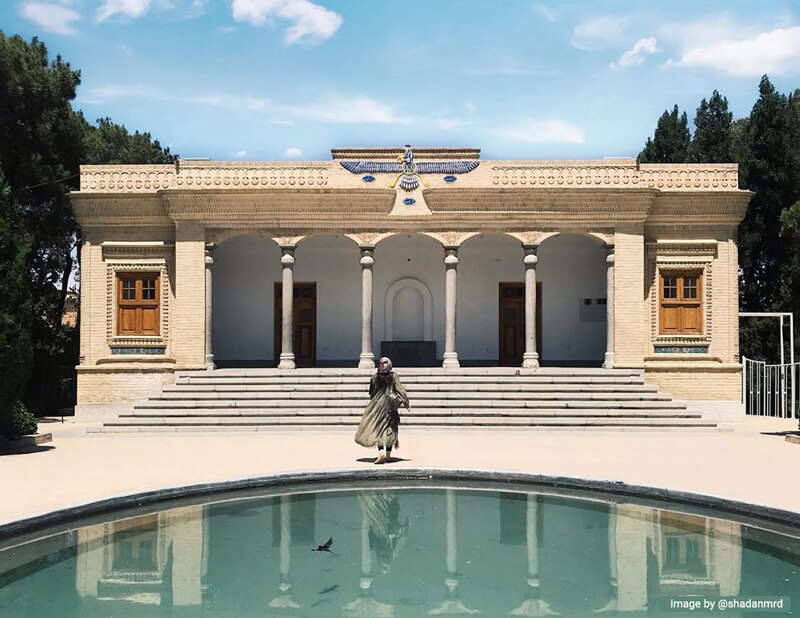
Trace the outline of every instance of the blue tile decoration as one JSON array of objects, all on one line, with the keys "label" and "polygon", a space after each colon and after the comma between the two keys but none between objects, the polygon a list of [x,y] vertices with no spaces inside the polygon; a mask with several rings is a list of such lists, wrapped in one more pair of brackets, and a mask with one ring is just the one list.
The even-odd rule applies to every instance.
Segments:
[{"label": "blue tile decoration", "polygon": [[111,350],[112,355],[163,355],[165,352],[165,347],[113,347]]},{"label": "blue tile decoration", "polygon": [[681,346],[663,345],[655,345],[654,348],[655,353],[660,354],[706,354],[708,351],[708,345],[702,345]]},{"label": "blue tile decoration", "polygon": [[403,200],[403,203],[407,205],[412,205],[416,203],[416,200],[413,198],[407,198]]},{"label": "blue tile decoration", "polygon": [[379,173],[398,174],[400,178],[390,185],[393,189],[397,183],[404,191],[413,191],[420,186],[419,175],[424,174],[445,174],[447,183],[457,180],[454,174],[462,174],[471,172],[479,166],[481,162],[472,160],[464,161],[429,161],[415,162],[412,147],[406,144],[405,153],[397,157],[397,161],[340,161],[341,166],[353,174],[368,174],[361,179],[367,182],[371,182],[375,179],[371,174]]},{"label": "blue tile decoration", "polygon": [[450,183],[455,182],[457,179],[457,177],[453,175],[448,175],[444,177],[444,181]]}]

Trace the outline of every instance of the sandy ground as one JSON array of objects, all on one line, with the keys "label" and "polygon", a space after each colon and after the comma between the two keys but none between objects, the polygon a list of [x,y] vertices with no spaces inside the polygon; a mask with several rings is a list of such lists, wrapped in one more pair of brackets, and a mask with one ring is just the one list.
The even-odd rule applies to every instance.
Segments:
[{"label": "sandy ground", "polygon": [[[401,429],[401,444],[391,468],[448,468],[536,473],[612,481],[685,491],[800,512],[800,492],[796,491],[800,469],[800,445],[787,443],[781,433],[798,429],[795,420],[749,418],[723,425],[723,431],[565,431],[453,429]],[[40,432],[53,432],[54,440],[36,453],[0,455],[0,524],[103,499],[155,489],[289,472],[374,468],[367,458],[374,453],[353,443],[352,430],[160,434],[86,434],[87,426],[68,422],[40,423]]]}]

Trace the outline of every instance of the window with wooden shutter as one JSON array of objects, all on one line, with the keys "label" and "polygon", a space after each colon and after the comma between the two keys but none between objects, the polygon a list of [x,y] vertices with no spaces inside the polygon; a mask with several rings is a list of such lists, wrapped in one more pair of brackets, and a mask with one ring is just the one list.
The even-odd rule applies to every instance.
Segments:
[{"label": "window with wooden shutter", "polygon": [[117,334],[122,336],[129,335],[159,335],[160,311],[160,277],[158,273],[130,273],[126,272],[117,274],[117,301],[118,305],[117,322]]},{"label": "window with wooden shutter", "polygon": [[702,334],[702,275],[701,271],[681,272],[667,272],[660,273],[660,309],[659,314],[660,334]]}]

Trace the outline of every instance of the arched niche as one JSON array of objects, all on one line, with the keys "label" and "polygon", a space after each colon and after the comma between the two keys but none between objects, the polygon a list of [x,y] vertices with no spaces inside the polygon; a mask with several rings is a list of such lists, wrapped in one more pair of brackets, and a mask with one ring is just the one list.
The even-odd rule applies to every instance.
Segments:
[{"label": "arched niche", "polygon": [[431,291],[423,282],[413,278],[404,278],[394,282],[387,290],[385,302],[385,331],[387,340],[395,340],[395,321],[397,317],[395,313],[395,305],[398,295],[412,290],[421,296],[422,302],[422,327],[423,340],[430,342],[433,338],[433,317],[432,313],[433,301]]}]

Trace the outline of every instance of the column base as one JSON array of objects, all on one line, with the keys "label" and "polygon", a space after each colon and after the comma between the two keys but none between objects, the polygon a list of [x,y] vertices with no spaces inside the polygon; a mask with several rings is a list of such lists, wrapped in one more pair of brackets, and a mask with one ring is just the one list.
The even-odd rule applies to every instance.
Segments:
[{"label": "column base", "polygon": [[211,371],[217,368],[214,362],[214,358],[213,354],[210,354],[205,356],[205,362],[206,370]]},{"label": "column base", "polygon": [[614,353],[605,353],[604,361],[602,365],[603,368],[610,369],[614,367]]},{"label": "column base", "polygon": [[534,352],[532,353],[524,353],[523,356],[522,368],[540,368],[539,357],[538,353]]},{"label": "column base", "polygon": [[294,353],[282,353],[279,360],[278,369],[296,369],[295,358]]},{"label": "column base", "polygon": [[458,360],[458,356],[456,352],[445,352],[443,355],[443,361],[442,368],[460,368],[460,364]]},{"label": "column base", "polygon": [[359,369],[375,369],[374,353],[361,353],[359,357],[359,361],[358,366]]}]

